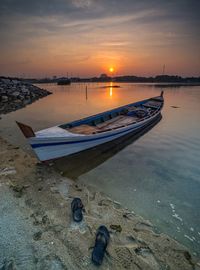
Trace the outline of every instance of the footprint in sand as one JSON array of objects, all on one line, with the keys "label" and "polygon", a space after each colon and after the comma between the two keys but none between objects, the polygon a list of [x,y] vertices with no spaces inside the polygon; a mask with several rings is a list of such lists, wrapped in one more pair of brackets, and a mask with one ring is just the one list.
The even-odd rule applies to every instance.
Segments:
[{"label": "footprint in sand", "polygon": [[68,253],[74,266],[76,266],[78,270],[85,269],[90,269],[91,261],[89,257],[87,256],[83,256],[83,253],[79,247],[79,246],[74,243],[71,240],[67,239],[69,240],[65,240],[64,243],[67,248]]},{"label": "footprint in sand", "polygon": [[123,270],[124,269],[130,269],[133,262],[133,258],[132,254],[128,248],[126,247],[117,247],[116,249],[115,247],[115,252],[117,256],[117,260],[120,264]]},{"label": "footprint in sand", "polygon": [[115,264],[117,269],[129,269],[141,269],[158,270],[161,268],[160,267],[154,256],[152,251],[150,249],[146,244],[146,243],[138,239],[134,236],[133,235],[129,235],[129,236],[120,237],[119,239],[115,240],[115,246],[114,250],[110,249],[109,252]]},{"label": "footprint in sand", "polygon": [[153,231],[153,225],[151,223],[145,222],[140,222],[136,224],[134,230],[137,231]]},{"label": "footprint in sand", "polygon": [[149,265],[150,268],[149,269],[157,270],[157,269],[159,270],[160,269],[159,265],[156,260],[152,252],[149,247],[139,247],[135,249],[135,252],[142,261],[146,263],[145,264]]}]

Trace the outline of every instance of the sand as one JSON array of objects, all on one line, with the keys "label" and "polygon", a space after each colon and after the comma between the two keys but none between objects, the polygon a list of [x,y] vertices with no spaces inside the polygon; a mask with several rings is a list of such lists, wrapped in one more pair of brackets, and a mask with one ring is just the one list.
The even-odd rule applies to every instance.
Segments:
[{"label": "sand", "polygon": [[[33,157],[0,138],[0,264],[0,270],[21,269],[27,270],[32,269],[50,270],[71,269],[96,269],[91,260],[92,249],[94,245],[96,229],[102,224],[106,225],[110,232],[111,238],[102,264],[99,269],[116,269],[155,270],[159,269],[172,270],[181,270],[200,269],[200,264],[197,258],[193,258],[189,251],[183,246],[165,234],[158,234],[152,224],[129,210],[122,208],[120,204],[91,188],[74,182],[55,171],[53,167],[41,164]],[[85,207],[84,220],[80,223],[72,222],[70,203],[74,197],[80,197]]]}]

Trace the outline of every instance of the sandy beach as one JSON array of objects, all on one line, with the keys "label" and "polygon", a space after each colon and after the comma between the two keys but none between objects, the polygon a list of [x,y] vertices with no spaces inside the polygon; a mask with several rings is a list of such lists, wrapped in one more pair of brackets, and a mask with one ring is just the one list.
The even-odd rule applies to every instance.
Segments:
[{"label": "sandy beach", "polygon": [[[122,208],[118,202],[113,201],[101,193],[86,186],[79,185],[55,171],[53,167],[44,165],[20,149],[0,138],[0,232],[1,236],[0,247],[0,269],[96,269],[91,260],[91,254],[97,228],[102,224],[106,225],[110,232],[111,238],[101,269],[178,269],[184,270],[195,269],[200,269],[199,263],[184,246],[164,234],[158,234],[152,224],[129,210]],[[81,197],[85,208],[84,219],[80,224],[72,221],[71,210],[71,202],[74,197]]]}]

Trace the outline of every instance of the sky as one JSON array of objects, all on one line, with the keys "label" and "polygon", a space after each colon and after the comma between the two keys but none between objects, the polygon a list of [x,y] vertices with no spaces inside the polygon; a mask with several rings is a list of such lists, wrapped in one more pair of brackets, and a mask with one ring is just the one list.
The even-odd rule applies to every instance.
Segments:
[{"label": "sky", "polygon": [[163,65],[165,65],[165,74],[185,76],[200,76],[200,0],[78,0],[0,0],[0,75],[9,76],[39,77],[62,76],[76,76],[85,77],[98,76],[103,73],[110,74],[109,68],[114,68],[112,76],[123,75],[152,76],[163,73]]}]

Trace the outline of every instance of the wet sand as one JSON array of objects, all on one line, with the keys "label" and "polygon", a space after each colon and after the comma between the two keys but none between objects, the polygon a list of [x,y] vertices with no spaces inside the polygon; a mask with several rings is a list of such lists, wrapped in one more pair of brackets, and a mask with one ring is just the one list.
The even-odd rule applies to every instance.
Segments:
[{"label": "wet sand", "polygon": [[[164,234],[158,234],[152,224],[129,210],[122,208],[120,204],[111,200],[103,194],[83,185],[79,185],[55,171],[53,167],[44,165],[18,148],[0,138],[0,232],[1,236],[0,247],[0,269],[97,269],[91,262],[91,254],[95,239],[95,233],[99,225],[103,224],[107,226],[111,235],[111,239],[101,269],[175,269],[179,270],[200,269],[200,265],[197,259],[192,257],[189,251],[183,246]],[[85,207],[84,220],[79,224],[72,221],[70,204],[74,197],[80,197]]]}]

